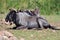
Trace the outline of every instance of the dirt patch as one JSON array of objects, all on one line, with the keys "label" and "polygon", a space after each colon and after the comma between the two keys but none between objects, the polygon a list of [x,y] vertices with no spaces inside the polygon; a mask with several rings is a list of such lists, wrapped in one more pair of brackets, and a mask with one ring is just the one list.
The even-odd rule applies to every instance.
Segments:
[{"label": "dirt patch", "polygon": [[6,24],[5,19],[0,19],[0,31],[2,29],[3,30],[9,28],[14,27],[14,25],[11,25],[7,22]]},{"label": "dirt patch", "polygon": [[0,31],[0,40],[19,40],[14,36],[12,36],[14,35],[9,32],[4,30],[5,31]]},{"label": "dirt patch", "polygon": [[51,22],[49,23],[53,26],[60,27],[60,22]]}]

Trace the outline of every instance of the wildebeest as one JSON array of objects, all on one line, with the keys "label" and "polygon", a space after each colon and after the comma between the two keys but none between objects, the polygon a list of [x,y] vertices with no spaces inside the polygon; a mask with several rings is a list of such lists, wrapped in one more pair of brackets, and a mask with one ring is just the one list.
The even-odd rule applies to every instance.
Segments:
[{"label": "wildebeest", "polygon": [[[22,28],[21,26],[23,26],[28,28],[31,28],[32,27],[32,28],[35,28],[36,25],[36,29],[39,26],[37,25],[36,18],[35,17],[33,18],[29,14],[27,14],[27,12],[24,11],[24,12],[16,12],[15,10],[12,9],[12,10],[10,10],[10,12],[7,15],[5,19],[5,20],[7,22],[9,21],[10,23],[13,22],[17,26],[14,28],[15,29],[16,27]],[[29,20],[29,19],[32,19],[32,20]],[[33,24],[31,24],[33,22]],[[33,20],[33,21],[32,20]],[[35,21],[34,20],[35,20]]]},{"label": "wildebeest", "polygon": [[[43,18],[39,16],[36,16],[40,14],[36,14],[37,13],[38,13],[36,9],[34,12],[35,13],[34,15],[31,15],[29,11],[22,11],[18,12],[12,9],[11,11],[10,9],[10,11],[7,15],[5,19],[6,22],[9,22],[7,21],[12,22],[17,26],[12,29],[21,28],[19,29],[24,28],[29,28],[27,29],[37,28],[45,28],[58,29],[54,27],[49,24],[46,19]],[[32,11],[31,13],[33,13]]]}]

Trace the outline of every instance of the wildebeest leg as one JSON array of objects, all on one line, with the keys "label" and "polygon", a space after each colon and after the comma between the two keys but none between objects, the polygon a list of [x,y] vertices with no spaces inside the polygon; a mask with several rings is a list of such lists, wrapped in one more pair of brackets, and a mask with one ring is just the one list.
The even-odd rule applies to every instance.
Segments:
[{"label": "wildebeest leg", "polygon": [[13,27],[13,29],[23,29],[27,27],[25,26],[23,26],[19,24],[15,23],[16,27]]},{"label": "wildebeest leg", "polygon": [[15,29],[21,26],[21,25],[15,22],[15,24],[16,26],[12,28]]},{"label": "wildebeest leg", "polygon": [[37,18],[37,22],[39,27],[37,28],[43,29],[44,28],[41,20]]},{"label": "wildebeest leg", "polygon": [[25,26],[20,26],[15,29],[24,29],[28,27]]},{"label": "wildebeest leg", "polygon": [[25,29],[27,27],[23,26],[15,26],[17,27],[13,27],[13,29]]}]

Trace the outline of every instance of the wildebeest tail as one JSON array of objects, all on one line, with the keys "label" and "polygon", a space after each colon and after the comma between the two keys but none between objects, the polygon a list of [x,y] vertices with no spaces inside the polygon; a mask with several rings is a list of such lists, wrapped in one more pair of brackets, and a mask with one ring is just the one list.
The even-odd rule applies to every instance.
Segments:
[{"label": "wildebeest tail", "polygon": [[53,26],[49,25],[49,28],[55,30],[60,30],[60,28]]}]

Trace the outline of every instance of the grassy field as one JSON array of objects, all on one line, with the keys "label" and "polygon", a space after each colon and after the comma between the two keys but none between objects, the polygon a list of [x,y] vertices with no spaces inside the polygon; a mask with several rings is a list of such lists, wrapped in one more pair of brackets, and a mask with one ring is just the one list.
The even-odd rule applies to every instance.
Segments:
[{"label": "grassy field", "polygon": [[46,29],[42,30],[10,30],[10,32],[12,32],[17,38],[22,39],[20,38],[27,40],[60,40],[60,31],[57,31]]},{"label": "grassy field", "polygon": [[6,15],[10,8],[21,9],[35,9],[37,6],[39,9],[41,14],[44,14],[41,16],[43,16],[47,19],[50,24],[56,26],[56,27],[60,27],[60,0],[0,0],[0,30],[6,30],[12,33],[13,35],[14,33],[14,37],[15,36],[20,40],[60,40],[60,30],[53,30],[49,29],[37,30],[16,30],[6,29],[9,28],[14,27],[14,25],[7,25],[4,23],[4,19]]},{"label": "grassy field", "polygon": [[[13,30],[9,29],[9,30],[5,28],[9,28],[13,26],[2,24],[1,23],[2,22],[4,21],[0,21],[0,25],[0,30],[4,30],[4,29],[10,32],[20,40],[60,40],[60,30],[53,30],[49,29],[37,30],[32,30],[34,29],[30,30],[25,30],[27,29],[21,30],[23,29],[19,30]],[[48,21],[51,25],[53,25],[57,27],[58,26],[60,26],[60,15],[43,15]],[[0,14],[0,19],[4,19],[5,18],[3,14]]]}]

